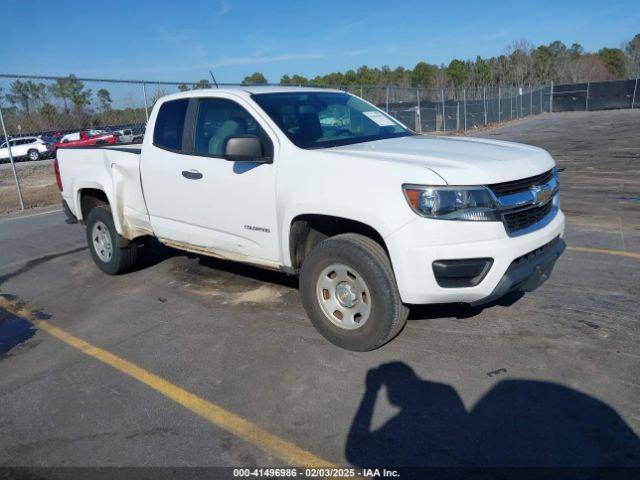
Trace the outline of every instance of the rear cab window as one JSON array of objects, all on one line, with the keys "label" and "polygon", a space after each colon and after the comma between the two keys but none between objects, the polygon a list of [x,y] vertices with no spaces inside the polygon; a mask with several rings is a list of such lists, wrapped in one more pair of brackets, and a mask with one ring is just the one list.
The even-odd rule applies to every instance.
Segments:
[{"label": "rear cab window", "polygon": [[180,99],[178,100],[171,100],[163,103],[159,110],[154,128],[153,143],[156,147],[177,151],[182,150],[183,144],[183,137],[185,120],[189,99]]}]

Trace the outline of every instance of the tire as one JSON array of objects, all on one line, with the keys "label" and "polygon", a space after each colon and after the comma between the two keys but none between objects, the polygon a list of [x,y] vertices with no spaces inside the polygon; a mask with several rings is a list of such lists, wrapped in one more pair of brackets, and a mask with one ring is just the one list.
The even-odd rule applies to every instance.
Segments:
[{"label": "tire", "polygon": [[119,237],[115,227],[111,210],[108,205],[101,205],[93,208],[90,212],[86,220],[86,234],[90,252],[93,259],[97,266],[105,273],[111,275],[115,275],[123,273],[129,270],[136,262],[138,255],[138,245],[134,243],[130,243],[127,247],[118,247]]},{"label": "tire", "polygon": [[38,161],[40,158],[40,154],[38,150],[34,149],[30,149],[29,151],[28,149],[27,158],[31,161]]},{"label": "tire", "polygon": [[397,287],[394,274],[387,254],[377,242],[365,236],[349,233],[331,237],[319,243],[305,258],[300,272],[300,290],[303,305],[312,323],[325,338],[335,345],[351,351],[369,351],[380,347],[396,336],[405,325],[409,310],[402,302]]}]

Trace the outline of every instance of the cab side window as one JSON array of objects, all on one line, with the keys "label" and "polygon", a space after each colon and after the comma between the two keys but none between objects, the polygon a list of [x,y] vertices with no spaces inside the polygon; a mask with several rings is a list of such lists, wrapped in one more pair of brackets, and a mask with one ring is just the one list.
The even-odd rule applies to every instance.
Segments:
[{"label": "cab side window", "polygon": [[183,142],[183,133],[186,113],[189,101],[188,99],[182,99],[164,102],[161,106],[155,123],[153,143],[158,147],[173,150],[182,150]]},{"label": "cab side window", "polygon": [[260,138],[263,148],[263,156],[272,156],[273,147],[270,139],[250,113],[234,101],[218,98],[204,98],[199,101],[196,115],[193,147],[194,153],[213,156],[223,156],[227,139],[231,137],[246,136],[252,135]]}]

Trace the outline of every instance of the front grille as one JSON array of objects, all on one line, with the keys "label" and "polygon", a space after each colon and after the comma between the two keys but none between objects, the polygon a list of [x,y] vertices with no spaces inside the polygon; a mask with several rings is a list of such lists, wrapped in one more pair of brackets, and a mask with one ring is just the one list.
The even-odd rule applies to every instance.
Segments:
[{"label": "front grille", "polygon": [[533,185],[543,185],[549,182],[553,176],[553,169],[546,172],[535,176],[513,181],[494,184],[488,186],[496,196],[507,195],[521,192],[529,190]]},{"label": "front grille", "polygon": [[507,231],[511,234],[528,227],[542,220],[551,211],[553,202],[549,201],[547,204],[538,207],[534,207],[516,212],[510,213],[504,215],[504,221]]},{"label": "front grille", "polygon": [[556,244],[560,239],[559,235],[546,244],[515,259],[512,263],[512,265],[520,265],[526,263],[530,261],[537,256],[542,255]]}]

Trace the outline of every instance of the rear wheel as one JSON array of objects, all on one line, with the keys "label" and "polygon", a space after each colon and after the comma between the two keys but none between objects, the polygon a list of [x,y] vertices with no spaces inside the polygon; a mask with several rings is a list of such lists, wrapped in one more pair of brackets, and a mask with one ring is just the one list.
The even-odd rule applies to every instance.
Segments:
[{"label": "rear wheel", "polygon": [[408,309],[402,304],[388,256],[382,247],[370,238],[355,234],[342,234],[324,240],[313,249],[303,262],[300,278],[301,294],[304,307],[313,324],[322,335],[337,346],[354,351],[367,351],[380,347],[398,334],[407,321]]},{"label": "rear wheel", "polygon": [[36,161],[40,159],[40,154],[38,150],[34,149],[30,149],[28,152],[28,156],[29,160],[34,161]]},{"label": "rear wheel", "polygon": [[138,254],[138,245],[134,243],[130,243],[125,247],[119,246],[120,240],[114,224],[112,214],[110,208],[106,205],[102,205],[94,208],[90,211],[86,221],[86,230],[87,240],[92,257],[97,266],[104,272],[111,275],[123,273],[130,269],[136,262]]}]

